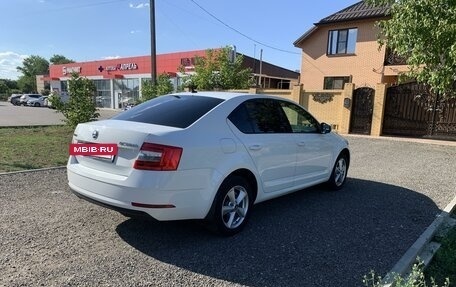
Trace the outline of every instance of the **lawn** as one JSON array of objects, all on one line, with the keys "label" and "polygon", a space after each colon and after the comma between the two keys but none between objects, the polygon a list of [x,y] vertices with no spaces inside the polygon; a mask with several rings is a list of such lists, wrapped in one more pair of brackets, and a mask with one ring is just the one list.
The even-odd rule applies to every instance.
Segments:
[{"label": "lawn", "polygon": [[[450,281],[450,286],[456,286],[456,227],[453,227],[443,239],[439,240],[442,245],[433,258],[430,264],[425,271],[426,278],[434,278],[438,284],[443,284],[444,280],[448,277]],[[456,210],[451,216],[456,219]]]},{"label": "lawn", "polygon": [[61,166],[66,164],[68,157],[69,144],[70,144],[73,130],[65,126],[47,126],[41,127],[0,128],[0,172],[5,172]]}]

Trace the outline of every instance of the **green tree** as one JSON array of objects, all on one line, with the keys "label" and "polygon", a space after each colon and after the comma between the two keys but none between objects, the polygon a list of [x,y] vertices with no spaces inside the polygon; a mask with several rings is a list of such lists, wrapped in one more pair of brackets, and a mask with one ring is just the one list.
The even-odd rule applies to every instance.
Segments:
[{"label": "green tree", "polygon": [[151,81],[143,81],[141,91],[142,97],[142,101],[146,101],[161,95],[169,94],[169,93],[173,92],[174,88],[169,75],[165,73],[159,75],[156,81],[157,81],[155,85],[152,84]]},{"label": "green tree", "polygon": [[11,90],[17,90],[18,88],[17,82],[16,80],[6,79],[0,79],[0,81],[4,82],[8,87]]},{"label": "green tree", "polygon": [[456,0],[364,0],[369,4],[376,6],[390,5],[390,13],[391,17],[378,23],[381,30],[379,41],[381,45],[386,45],[400,56],[406,58],[411,71],[405,76],[414,78],[420,82],[428,84],[434,93],[439,93],[445,97],[455,97],[456,53]]},{"label": "green tree", "polygon": [[0,79],[0,94],[5,94],[9,93],[9,88],[7,84],[5,83],[6,82]]},{"label": "green tree", "polygon": [[96,120],[99,116],[99,114],[95,104],[94,97],[96,92],[96,88],[93,82],[87,78],[81,77],[76,73],[73,73],[70,80],[68,82],[69,95],[70,95],[68,102],[64,103],[58,96],[52,95],[50,98],[52,105],[56,107],[56,110],[64,115],[66,125],[72,128],[74,128],[80,123]]},{"label": "green tree", "polygon": [[210,90],[219,89],[223,90],[232,89],[239,89],[248,88],[250,84],[250,78],[251,72],[250,68],[242,68],[243,57],[239,54],[232,58],[232,51],[230,47],[226,47],[224,48],[215,50],[211,49],[207,50],[205,57],[196,57],[195,64],[195,70],[196,74],[190,75],[187,80],[187,86],[192,86],[197,89],[202,90]]},{"label": "green tree", "polygon": [[24,93],[31,93],[36,92],[36,79],[22,75],[22,76],[19,77],[17,82],[18,84],[19,90]]},{"label": "green tree", "polygon": [[17,67],[17,70],[22,73],[18,80],[18,85],[20,89],[24,92],[32,92],[37,90],[36,83],[36,75],[47,75],[49,72],[49,62],[42,57],[36,55],[32,55],[24,59],[21,67]]},{"label": "green tree", "polygon": [[62,55],[56,54],[55,54],[50,58],[49,62],[54,65],[63,64],[73,63],[75,62],[71,59],[69,59]]}]

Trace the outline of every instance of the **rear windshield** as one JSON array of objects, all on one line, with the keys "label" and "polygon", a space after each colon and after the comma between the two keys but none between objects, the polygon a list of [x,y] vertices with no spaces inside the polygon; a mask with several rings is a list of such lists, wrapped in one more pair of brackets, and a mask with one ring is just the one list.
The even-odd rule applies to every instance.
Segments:
[{"label": "rear windshield", "polygon": [[223,101],[222,99],[216,98],[188,95],[173,96],[161,96],[142,104],[129,110],[122,112],[111,119],[139,122],[181,128],[185,128],[191,125],[205,114]]}]

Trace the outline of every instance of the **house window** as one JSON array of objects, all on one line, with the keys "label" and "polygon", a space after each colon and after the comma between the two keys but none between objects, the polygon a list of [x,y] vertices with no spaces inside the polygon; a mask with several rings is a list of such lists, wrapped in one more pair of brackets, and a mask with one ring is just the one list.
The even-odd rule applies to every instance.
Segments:
[{"label": "house window", "polygon": [[324,77],[324,89],[330,90],[333,89],[343,89],[345,84],[346,83],[350,83],[351,81],[351,77],[347,76],[343,77]]},{"label": "house window", "polygon": [[351,54],[355,53],[355,49],[357,37],[357,28],[350,28],[352,29],[333,30],[329,31],[327,51],[327,55],[347,54]]}]

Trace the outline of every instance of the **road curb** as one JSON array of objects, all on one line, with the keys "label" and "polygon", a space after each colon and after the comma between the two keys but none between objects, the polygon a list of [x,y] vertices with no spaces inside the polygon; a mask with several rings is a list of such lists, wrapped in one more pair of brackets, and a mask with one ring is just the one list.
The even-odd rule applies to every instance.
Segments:
[{"label": "road curb", "polygon": [[4,172],[0,173],[0,176],[5,175],[9,175],[25,173],[35,172],[46,171],[51,170],[64,169],[67,167],[65,166],[59,166],[57,167],[43,168],[37,169],[25,170],[9,172]]},{"label": "road curb", "polygon": [[8,129],[15,128],[19,129],[26,128],[39,128],[52,127],[56,127],[65,126],[65,124],[64,123],[61,123],[57,124],[48,124],[30,125],[24,125],[6,126],[0,126],[0,130],[3,129]]},{"label": "road curb", "polygon": [[400,137],[384,136],[373,136],[367,135],[347,134],[339,134],[342,136],[348,138],[356,138],[375,139],[404,142],[416,143],[427,144],[437,145],[450,146],[455,146],[456,148],[456,141],[448,140],[433,139],[419,138]]},{"label": "road curb", "polygon": [[385,282],[384,287],[392,286],[392,282],[395,276],[399,275],[403,276],[409,272],[410,272],[411,268],[416,261],[416,260],[433,238],[435,234],[450,215],[454,211],[456,207],[456,195],[453,199],[420,236],[388,273],[385,277]]}]

